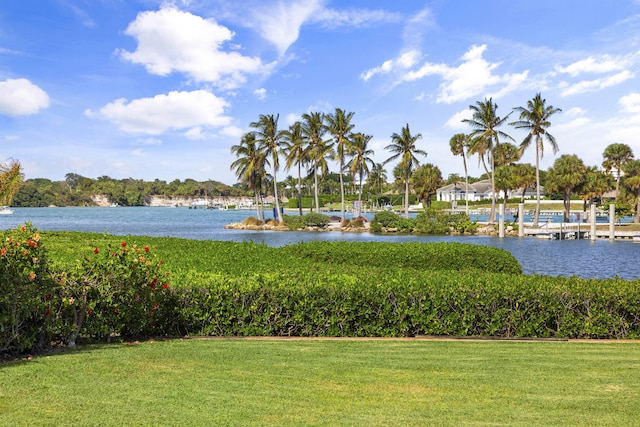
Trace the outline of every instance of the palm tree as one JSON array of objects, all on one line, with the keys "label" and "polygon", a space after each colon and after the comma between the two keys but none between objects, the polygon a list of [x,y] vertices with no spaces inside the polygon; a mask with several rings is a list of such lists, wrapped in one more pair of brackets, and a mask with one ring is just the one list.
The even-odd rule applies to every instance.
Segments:
[{"label": "palm tree", "polygon": [[522,189],[521,202],[524,203],[525,197],[526,189],[535,184],[536,184],[536,178],[535,167],[527,163],[515,164],[513,180],[516,187]]},{"label": "palm tree", "polygon": [[640,223],[640,160],[630,160],[625,165],[623,170],[624,172],[624,176],[622,180],[622,185],[633,193],[635,197],[635,208],[634,223]]},{"label": "palm tree", "polygon": [[318,179],[318,171],[323,165],[326,167],[325,157],[333,146],[323,139],[325,130],[324,123],[324,116],[318,112],[312,112],[303,114],[302,132],[307,144],[307,156],[312,165],[314,177],[314,185],[315,207],[316,211],[319,211],[319,205],[318,190],[319,186]]},{"label": "palm tree", "polygon": [[583,213],[586,217],[587,203],[594,203],[594,199],[599,198],[611,188],[611,181],[610,176],[604,173],[595,166],[586,167],[584,181],[579,187],[577,191],[580,196],[583,200]]},{"label": "palm tree", "polygon": [[391,137],[392,143],[384,148],[395,154],[385,160],[385,164],[396,159],[400,158],[400,162],[403,172],[403,178],[405,186],[405,199],[404,203],[405,215],[405,219],[409,217],[408,211],[409,201],[409,183],[413,169],[419,165],[419,161],[415,155],[420,155],[427,156],[426,151],[416,148],[416,141],[422,138],[422,134],[411,135],[408,123],[402,129],[400,134],[394,132]]},{"label": "palm tree", "polygon": [[587,170],[582,160],[575,155],[563,155],[557,159],[547,173],[546,180],[546,191],[551,193],[558,192],[563,193],[564,215],[563,222],[569,222],[570,208],[570,201],[572,193],[584,182],[586,171]]},{"label": "palm tree", "polygon": [[558,146],[554,137],[547,131],[551,124],[549,118],[554,114],[562,110],[546,104],[546,99],[542,99],[539,92],[533,99],[527,102],[527,107],[517,107],[513,109],[521,114],[518,120],[509,124],[516,128],[530,131],[520,145],[523,151],[530,146],[531,142],[535,139],[536,155],[536,197],[537,201],[534,218],[533,225],[537,226],[539,220],[540,208],[540,183],[539,160],[543,157],[544,151],[544,138],[548,141],[552,148],[555,155],[558,151]]},{"label": "palm tree", "polygon": [[238,179],[242,182],[247,184],[248,188],[254,190],[257,218],[263,219],[260,208],[261,204],[260,197],[261,188],[266,175],[265,165],[269,163],[267,158],[258,150],[258,146],[255,137],[254,133],[248,133],[242,136],[240,144],[231,146],[231,151],[237,158],[231,165],[231,169],[235,172]]},{"label": "palm tree", "polygon": [[21,165],[18,160],[9,160],[7,163],[0,165],[0,206],[10,206],[15,195],[23,183],[24,177]]},{"label": "palm tree", "polygon": [[301,197],[302,179],[301,170],[303,165],[304,165],[309,161],[306,143],[302,130],[302,124],[297,120],[288,130],[284,132],[284,150],[286,154],[286,166],[289,170],[295,165],[297,165],[298,171],[297,196],[298,198],[299,214],[303,216],[302,207],[302,195]]},{"label": "palm tree", "polygon": [[469,136],[472,141],[472,145],[480,144],[484,145],[487,155],[490,156],[491,168],[492,200],[492,207],[489,222],[495,222],[495,216],[496,193],[495,182],[495,164],[493,151],[499,143],[500,138],[514,140],[511,136],[497,129],[505,123],[509,115],[502,118],[497,115],[497,110],[498,106],[490,98],[483,101],[479,101],[469,107],[472,111],[472,119],[461,120],[470,125],[473,130]]},{"label": "palm tree", "polygon": [[345,156],[348,156],[351,151],[351,142],[348,137],[354,126],[351,122],[354,112],[345,113],[345,111],[336,107],[334,114],[329,114],[325,116],[325,129],[333,135],[335,143],[336,157],[339,163],[340,188],[341,192],[341,218],[344,222],[345,216],[345,203],[344,190],[343,173]]},{"label": "palm tree", "polygon": [[[368,189],[376,195],[382,192],[387,181],[386,171],[381,163],[375,163],[369,173],[368,177],[367,182]],[[377,197],[376,199],[376,206],[377,204]]]},{"label": "palm tree", "polygon": [[614,143],[606,147],[603,153],[604,160],[602,164],[607,173],[611,173],[614,168],[616,172],[616,186],[615,201],[617,201],[619,194],[619,190],[620,180],[624,166],[627,162],[633,159],[634,155],[632,149],[627,144],[619,143]]},{"label": "palm tree", "polygon": [[372,170],[375,164],[371,156],[375,153],[373,150],[368,148],[368,144],[372,138],[372,136],[361,133],[357,133],[352,136],[352,143],[353,141],[351,157],[352,157],[347,166],[353,175],[358,174],[359,178],[359,194],[358,203],[359,209],[361,208],[362,198],[362,184],[364,175],[370,173],[370,165]]},{"label": "palm tree", "polygon": [[250,127],[255,129],[254,134],[260,151],[266,157],[272,156],[273,182],[273,186],[276,205],[276,217],[278,222],[282,224],[282,216],[280,210],[279,199],[277,187],[277,171],[279,168],[279,158],[283,136],[283,131],[278,131],[278,125],[279,115],[260,115],[259,121],[250,123]]},{"label": "palm tree", "polygon": [[426,201],[427,206],[431,207],[431,197],[441,185],[443,181],[441,172],[439,168],[431,163],[428,163],[417,168],[414,172],[411,179],[413,183],[413,186],[419,201]]},{"label": "palm tree", "polygon": [[465,177],[465,204],[466,214],[468,215],[469,212],[468,195],[469,190],[468,175],[465,150],[466,148],[468,151],[470,140],[468,136],[462,133],[458,133],[453,136],[450,140],[450,147],[451,151],[454,156],[462,156],[463,160],[464,169]]}]

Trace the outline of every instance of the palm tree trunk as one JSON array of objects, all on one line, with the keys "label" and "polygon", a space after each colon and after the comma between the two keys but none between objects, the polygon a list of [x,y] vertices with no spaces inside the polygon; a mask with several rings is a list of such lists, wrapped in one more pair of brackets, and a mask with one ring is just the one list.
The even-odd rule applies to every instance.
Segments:
[{"label": "palm tree trunk", "polygon": [[[277,187],[277,180],[276,169],[274,165],[273,172],[274,193],[276,205],[276,218],[279,223],[282,223],[282,217],[280,211],[279,199]],[[273,160],[275,166],[277,163],[277,154],[275,150],[274,151]]]},{"label": "palm tree trunk", "polygon": [[299,215],[301,216],[303,215],[302,208],[301,183],[301,166],[299,162],[298,165],[298,190],[297,188],[298,197]]},{"label": "palm tree trunk", "polygon": [[496,199],[497,197],[495,189],[495,165],[493,151],[495,147],[490,151],[491,159],[491,174],[492,196],[492,202],[490,215],[488,223],[494,223],[496,216]]},{"label": "palm tree trunk", "polygon": [[405,176],[405,198],[404,205],[405,215],[405,219],[409,218],[408,208],[409,204],[409,175]]},{"label": "palm tree trunk", "polygon": [[536,140],[536,207],[534,216],[533,227],[537,227],[539,222],[540,208],[540,185],[539,162],[539,144]]},{"label": "palm tree trunk", "polygon": [[262,220],[260,213],[260,206],[259,197],[259,193],[256,189],[254,193],[255,198],[256,208],[257,219]]},{"label": "palm tree trunk", "polygon": [[340,171],[339,175],[340,179],[341,199],[341,220],[344,221],[345,219],[345,204],[344,189],[343,176],[342,171],[344,167],[343,163],[344,161],[342,156],[340,156]]},{"label": "palm tree trunk", "polygon": [[570,206],[570,193],[565,193],[564,196],[564,207],[563,218],[563,222],[569,222]]},{"label": "palm tree trunk", "polygon": [[320,212],[319,208],[318,187],[318,168],[317,159],[314,159],[314,168],[315,194],[315,206],[316,212]]},{"label": "palm tree trunk", "polygon": [[360,216],[361,215],[362,203],[361,204],[362,196],[362,185],[363,175],[362,170],[359,174],[359,188],[358,207],[358,216]]},{"label": "palm tree trunk", "polygon": [[465,185],[466,183],[465,192],[465,206],[466,214],[468,217],[469,213],[469,208],[468,189],[469,185],[468,180],[468,174],[466,161],[466,157],[463,148],[462,157],[463,155],[463,160],[465,175]]}]

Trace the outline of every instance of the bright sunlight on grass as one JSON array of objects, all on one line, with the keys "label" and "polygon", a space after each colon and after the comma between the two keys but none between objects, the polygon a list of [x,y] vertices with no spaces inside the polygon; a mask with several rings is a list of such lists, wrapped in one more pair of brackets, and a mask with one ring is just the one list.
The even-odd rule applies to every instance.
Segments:
[{"label": "bright sunlight on grass", "polygon": [[628,342],[543,342],[391,340],[192,339],[92,346],[0,365],[0,424],[13,426],[70,425],[349,425],[357,426],[420,425],[616,425],[637,425],[640,411],[640,344]]}]

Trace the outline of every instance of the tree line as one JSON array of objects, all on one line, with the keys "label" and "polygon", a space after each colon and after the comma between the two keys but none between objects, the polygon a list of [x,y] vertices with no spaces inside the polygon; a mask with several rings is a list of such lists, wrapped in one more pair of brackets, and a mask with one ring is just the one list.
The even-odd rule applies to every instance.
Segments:
[{"label": "tree line", "polygon": [[[314,209],[319,210],[318,195],[320,191],[320,183],[329,172],[328,161],[337,162],[341,199],[341,215],[344,220],[345,206],[345,177],[349,177],[352,187],[356,189],[360,202],[364,188],[373,195],[387,189],[387,172],[384,166],[390,162],[399,161],[393,172],[394,184],[403,188],[405,217],[408,217],[409,193],[414,192],[419,200],[429,201],[431,197],[444,182],[439,168],[431,164],[420,165],[420,157],[427,157],[427,152],[419,147],[420,133],[412,134],[408,122],[399,133],[391,134],[391,143],[384,148],[391,154],[383,163],[375,163],[372,159],[374,152],[368,145],[373,136],[354,131],[353,114],[337,107],[333,113],[308,112],[302,115],[301,119],[285,129],[278,129],[279,115],[260,115],[258,121],[250,123],[252,130],[241,137],[240,143],[230,149],[236,158],[230,166],[241,184],[254,193],[258,208],[262,194],[269,193],[275,195],[278,221],[283,221],[280,215],[277,173],[283,160],[286,170],[296,170],[297,178],[287,177],[288,187],[296,189],[301,214],[301,198],[304,190],[303,175],[311,185],[315,200]],[[540,159],[544,156],[545,142],[556,155],[559,149],[556,139],[549,131],[552,116],[562,111],[551,105],[538,93],[523,106],[514,108],[504,116],[497,115],[498,105],[490,98],[470,105],[471,118],[462,120],[470,129],[469,133],[455,134],[450,141],[452,155],[462,156],[467,188],[469,184],[466,159],[476,155],[490,181],[493,194],[489,222],[495,222],[497,194],[504,192],[506,202],[508,192],[517,189],[536,188],[535,226],[539,220],[542,184],[546,193],[564,200],[565,220],[568,221],[570,198],[577,196],[592,202],[613,188],[615,179],[615,201],[623,211],[635,212],[635,222],[640,222],[640,160],[634,160],[634,155],[629,145],[616,143],[610,145],[604,150],[602,169],[596,166],[587,167],[577,155],[562,155],[546,173],[540,170]],[[518,163],[525,151],[535,146],[535,165]],[[504,129],[504,124],[527,133],[519,144]],[[513,112],[518,116],[516,120],[508,121]],[[261,218],[261,210],[257,208],[257,215]]]},{"label": "tree line", "polygon": [[74,206],[91,206],[95,204],[91,198],[92,195],[105,195],[111,203],[123,206],[143,206],[145,197],[151,195],[196,197],[219,196],[241,196],[247,194],[244,190],[211,180],[202,182],[191,179],[182,181],[178,179],[168,182],[162,180],[146,181],[132,178],[122,179],[114,179],[107,176],[102,176],[94,179],[73,173],[67,173],[64,181],[53,181],[44,178],[28,179],[22,183],[12,197],[13,203],[3,203],[19,207]]}]

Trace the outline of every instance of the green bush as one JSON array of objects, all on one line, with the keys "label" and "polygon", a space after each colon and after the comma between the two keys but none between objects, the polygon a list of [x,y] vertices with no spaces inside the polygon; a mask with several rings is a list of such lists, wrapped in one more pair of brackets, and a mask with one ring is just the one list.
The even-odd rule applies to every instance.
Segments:
[{"label": "green bush", "polygon": [[330,221],[330,217],[326,215],[319,213],[311,212],[303,216],[305,225],[311,227],[325,227]]},{"label": "green bush", "polygon": [[283,220],[285,225],[289,230],[294,231],[302,229],[306,226],[304,216],[296,215],[283,215]]},{"label": "green bush", "polygon": [[42,244],[40,235],[32,225],[28,223],[13,229],[0,233],[0,353],[16,353],[37,351],[48,347],[52,336],[51,332],[56,303],[56,288],[49,272],[46,250]]},{"label": "green bush", "polygon": [[379,211],[375,213],[372,222],[372,226],[374,222],[381,227],[386,228],[397,228],[402,218],[394,212],[390,211],[382,210],[384,211]]}]

